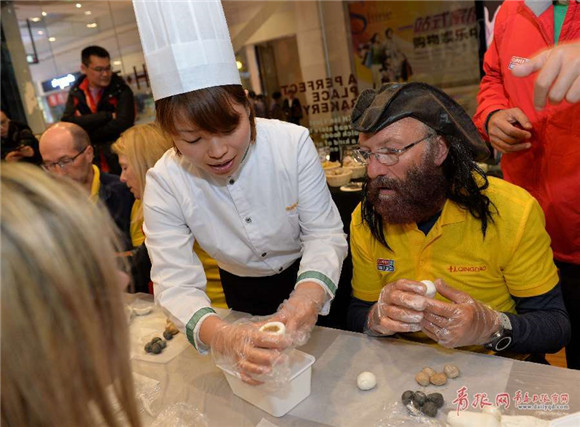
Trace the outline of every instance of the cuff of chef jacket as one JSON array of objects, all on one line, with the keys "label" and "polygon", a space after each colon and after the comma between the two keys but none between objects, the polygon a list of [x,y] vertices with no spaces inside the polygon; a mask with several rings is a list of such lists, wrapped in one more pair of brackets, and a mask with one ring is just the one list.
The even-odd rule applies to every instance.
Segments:
[{"label": "cuff of chef jacket", "polygon": [[199,337],[200,328],[203,321],[207,317],[212,315],[216,315],[216,313],[211,307],[205,307],[195,312],[191,318],[186,325],[186,335],[189,342],[193,345],[196,350],[202,354],[207,354],[210,347],[202,342]]},{"label": "cuff of chef jacket", "polygon": [[329,312],[332,299],[334,299],[336,293],[337,287],[332,280],[322,273],[315,271],[306,271],[299,275],[296,282],[295,289],[300,283],[307,282],[314,282],[320,285],[325,291],[327,295],[327,298],[320,312],[320,315],[327,315]]}]

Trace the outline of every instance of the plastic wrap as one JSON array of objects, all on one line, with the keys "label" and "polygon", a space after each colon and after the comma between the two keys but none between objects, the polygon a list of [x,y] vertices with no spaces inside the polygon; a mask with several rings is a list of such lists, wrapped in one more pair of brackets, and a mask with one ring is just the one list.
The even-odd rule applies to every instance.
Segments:
[{"label": "plastic wrap", "polygon": [[404,405],[402,402],[391,402],[385,404],[383,408],[383,415],[375,424],[376,427],[387,427],[410,426],[422,425],[431,426],[445,426],[445,423],[435,418],[431,418],[424,415],[411,404]]},{"label": "plastic wrap", "polygon": [[161,412],[154,421],[151,426],[154,427],[208,427],[209,425],[207,418],[203,413],[196,408],[184,402],[177,402],[177,403],[170,405]]},{"label": "plastic wrap", "polygon": [[155,412],[152,408],[154,403],[159,397],[161,393],[160,385],[159,381],[150,378],[146,376],[135,373],[133,373],[135,394],[137,401],[141,406],[140,410],[145,412],[152,417],[155,416]]}]

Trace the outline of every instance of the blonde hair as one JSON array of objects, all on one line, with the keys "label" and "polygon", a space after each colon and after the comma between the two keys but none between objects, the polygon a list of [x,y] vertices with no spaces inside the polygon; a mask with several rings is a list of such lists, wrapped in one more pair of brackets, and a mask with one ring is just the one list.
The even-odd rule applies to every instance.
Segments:
[{"label": "blonde hair", "polygon": [[154,166],[167,150],[173,147],[173,143],[170,137],[162,131],[160,127],[155,123],[147,123],[149,124],[137,125],[132,127],[123,133],[112,146],[112,150],[118,155],[125,155],[129,163],[134,170],[136,178],[139,182],[141,191],[144,191],[147,171]]},{"label": "blonde hair", "polygon": [[[92,206],[81,186],[63,178],[51,176],[30,165],[6,164],[0,169],[2,263],[1,278],[2,282],[1,417],[2,425],[41,425],[90,426],[102,423],[111,426],[121,425],[121,421],[133,426],[140,425],[134,394],[129,358],[129,338],[114,250],[116,246],[113,225],[104,208]],[[122,413],[116,414],[115,398]]]}]

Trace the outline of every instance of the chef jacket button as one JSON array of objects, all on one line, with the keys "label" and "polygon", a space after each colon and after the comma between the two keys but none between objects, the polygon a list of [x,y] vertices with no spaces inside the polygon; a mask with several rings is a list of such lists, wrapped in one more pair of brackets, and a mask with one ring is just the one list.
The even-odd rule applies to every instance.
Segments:
[{"label": "chef jacket button", "polygon": [[246,217],[248,218],[245,218],[245,222],[249,224],[250,222],[251,224],[252,220],[250,217]]},{"label": "chef jacket button", "polygon": [[280,267],[278,271],[281,272],[283,271],[283,267]]},{"label": "chef jacket button", "polygon": [[263,257],[264,257],[268,254],[265,252],[260,255]]},{"label": "chef jacket button", "polygon": [[234,179],[230,179],[229,182],[230,185],[232,185],[236,182],[235,181]]}]

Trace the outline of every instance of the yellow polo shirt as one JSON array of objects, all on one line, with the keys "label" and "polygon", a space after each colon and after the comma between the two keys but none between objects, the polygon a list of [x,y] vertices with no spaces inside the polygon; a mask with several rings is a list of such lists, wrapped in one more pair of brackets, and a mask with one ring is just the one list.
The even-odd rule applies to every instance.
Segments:
[{"label": "yellow polo shirt", "polygon": [[[500,213],[493,216],[494,223],[488,223],[485,239],[481,231],[481,222],[449,200],[445,203],[441,216],[426,236],[413,224],[396,225],[386,224],[384,228],[386,239],[392,251],[386,248],[373,238],[367,224],[362,224],[360,203],[352,214],[350,238],[353,264],[353,296],[363,301],[376,302],[383,286],[398,279],[427,280],[443,279],[447,284],[500,311],[515,313],[515,303],[509,294],[519,297],[529,297],[541,295],[551,290],[559,281],[550,246],[550,239],[545,229],[545,219],[539,204],[531,195],[521,188],[496,178],[489,177],[489,187],[485,192]],[[438,294],[437,299],[448,301]]]},{"label": "yellow polo shirt", "polygon": [[93,175],[93,179],[91,185],[90,195],[89,197],[92,202],[95,203],[99,200],[100,180],[100,172],[99,168],[95,165],[92,165],[93,170],[94,174]]},{"label": "yellow polo shirt", "polygon": [[[219,269],[216,261],[195,242],[192,250],[196,253],[203,265],[207,280],[206,289],[206,293],[210,299],[212,306],[222,308],[228,308],[219,273]],[[140,221],[137,216],[142,208],[141,200],[135,200],[131,214],[131,236],[134,248],[144,242],[145,237],[142,230],[143,216],[140,214]],[[140,236],[143,236],[143,240],[140,240]]]},{"label": "yellow polo shirt", "polygon": [[143,223],[142,206],[142,201],[139,199],[135,199],[132,207],[130,221],[130,233],[133,247],[137,247],[141,245],[145,241],[145,237],[142,228]]}]

